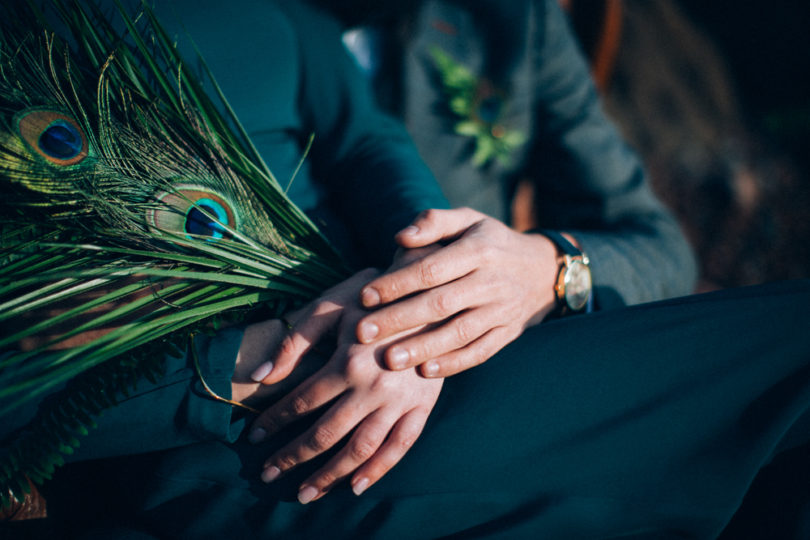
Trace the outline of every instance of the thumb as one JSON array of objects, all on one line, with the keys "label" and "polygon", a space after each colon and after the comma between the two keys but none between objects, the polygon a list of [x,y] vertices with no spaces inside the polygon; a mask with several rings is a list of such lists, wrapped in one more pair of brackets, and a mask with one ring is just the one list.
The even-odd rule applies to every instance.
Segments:
[{"label": "thumb", "polygon": [[467,208],[459,208],[461,209],[447,210],[429,209],[419,214],[412,223],[397,233],[394,238],[398,245],[405,248],[415,248],[427,246],[434,243],[453,240],[460,236],[473,225],[482,220],[485,216],[477,211]]}]

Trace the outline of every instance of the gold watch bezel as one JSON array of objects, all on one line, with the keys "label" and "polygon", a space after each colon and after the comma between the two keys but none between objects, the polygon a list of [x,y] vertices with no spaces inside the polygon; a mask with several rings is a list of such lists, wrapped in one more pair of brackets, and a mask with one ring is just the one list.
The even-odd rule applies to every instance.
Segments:
[{"label": "gold watch bezel", "polygon": [[[557,282],[555,286],[555,292],[558,304],[566,311],[580,312],[585,308],[592,293],[592,276],[590,270],[588,257],[584,253],[581,255],[563,255],[557,278]],[[587,284],[582,291],[586,294],[580,294],[580,291],[572,291],[572,285],[576,280],[581,279],[580,276],[587,276]]]}]

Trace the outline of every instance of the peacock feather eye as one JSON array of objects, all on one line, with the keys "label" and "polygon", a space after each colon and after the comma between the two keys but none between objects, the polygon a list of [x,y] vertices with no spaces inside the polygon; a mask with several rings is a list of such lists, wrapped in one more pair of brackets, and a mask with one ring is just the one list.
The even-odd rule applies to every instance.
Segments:
[{"label": "peacock feather eye", "polygon": [[47,109],[29,109],[17,115],[17,127],[20,137],[37,153],[50,163],[59,166],[68,166],[77,164],[83,161],[89,154],[88,142],[83,130],[73,118],[61,112]]},{"label": "peacock feather eye", "polygon": [[208,188],[196,186],[182,185],[172,191],[159,194],[157,198],[161,204],[157,207],[149,210],[147,220],[150,226],[159,230],[184,234],[188,237],[200,237],[216,240],[221,239],[228,234],[226,228],[235,228],[237,224],[237,216],[232,205],[221,195]]}]

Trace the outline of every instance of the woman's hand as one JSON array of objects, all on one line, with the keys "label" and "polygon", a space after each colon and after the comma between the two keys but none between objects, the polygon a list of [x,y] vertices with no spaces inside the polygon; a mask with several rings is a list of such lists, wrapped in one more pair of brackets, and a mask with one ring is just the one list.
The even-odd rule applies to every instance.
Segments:
[{"label": "woman's hand", "polygon": [[285,338],[287,345],[279,356],[297,357],[314,342],[312,336],[321,335],[323,329],[338,323],[337,346],[329,361],[322,368],[258,417],[251,426],[250,440],[257,443],[276,433],[288,424],[317,411],[320,416],[308,430],[278,451],[266,461],[262,477],[267,482],[332,448],[351,433],[349,439],[328,462],[305,481],[299,488],[299,501],[306,503],[321,497],[339,481],[351,475],[351,486],[358,495],[378,480],[400,460],[418,437],[438,397],[443,381],[439,379],[428,380],[421,377],[413,370],[394,372],[382,368],[380,354],[383,347],[403,337],[392,336],[379,344],[363,345],[356,342],[354,331],[357,322],[365,313],[358,303],[359,291],[374,276],[364,273],[338,286],[316,302],[298,319],[290,336]]},{"label": "woman's hand", "polygon": [[244,337],[252,343],[244,353],[252,358],[262,354],[266,358],[272,358],[254,369],[251,374],[251,379],[269,385],[284,379],[296,368],[307,353],[326,337],[336,335],[346,306],[352,304],[356,304],[357,290],[380,273],[374,269],[366,269],[326,291],[319,298],[300,309],[286,315],[285,320],[281,321],[283,334],[279,340],[269,327],[265,333],[260,329],[253,335]]},{"label": "woman's hand", "polygon": [[446,244],[441,249],[373,280],[362,290],[362,304],[367,308],[377,308],[361,320],[356,331],[361,342],[370,344],[412,328],[431,325],[429,329],[387,347],[384,354],[385,364],[394,371],[418,366],[425,377],[442,377],[454,374],[483,362],[521,334],[526,327],[539,323],[554,307],[554,284],[558,270],[556,248],[545,236],[518,233],[496,220],[470,209],[453,210],[430,210],[420,215],[412,224],[397,235],[396,240],[403,248],[414,249],[437,243]]},{"label": "woman's hand", "polygon": [[344,306],[356,300],[359,288],[379,274],[378,270],[366,269],[326,291],[319,298],[300,309],[286,314],[284,319],[273,319],[253,324],[246,327],[237,357],[232,382],[232,399],[250,406],[258,407],[273,397],[279,397],[296,386],[323,365],[323,360],[308,354],[318,343],[329,337],[334,338],[328,346],[332,347]]},{"label": "woman's hand", "polygon": [[249,325],[245,330],[231,381],[231,399],[244,405],[260,409],[272,400],[283,396],[323,365],[323,361],[314,356],[304,356],[295,362],[295,369],[282,379],[269,384],[263,384],[254,380],[255,373],[272,358],[276,355],[284,339],[288,337],[288,330],[285,322],[279,319],[273,319]]}]

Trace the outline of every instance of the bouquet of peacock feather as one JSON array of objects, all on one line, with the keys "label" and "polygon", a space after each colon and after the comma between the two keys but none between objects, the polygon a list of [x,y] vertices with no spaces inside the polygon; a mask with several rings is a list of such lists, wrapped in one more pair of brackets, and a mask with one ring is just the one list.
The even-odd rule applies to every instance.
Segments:
[{"label": "bouquet of peacock feather", "polygon": [[0,416],[48,394],[50,406],[41,408],[32,422],[0,451],[0,489],[4,506],[29,490],[28,480],[43,483],[94,423],[93,417],[112,405],[142,378],[159,379],[163,352],[186,349],[190,336],[242,319],[260,309],[272,312],[306,300],[346,276],[347,268],[309,219],[293,204],[252,145],[209,73],[212,95],[206,95],[201,79],[194,77],[147,5],[131,15],[118,3],[118,13],[105,13],[91,3],[78,0],[51,0],[44,12],[34,2],[5,5],[0,33],[0,225]]}]

